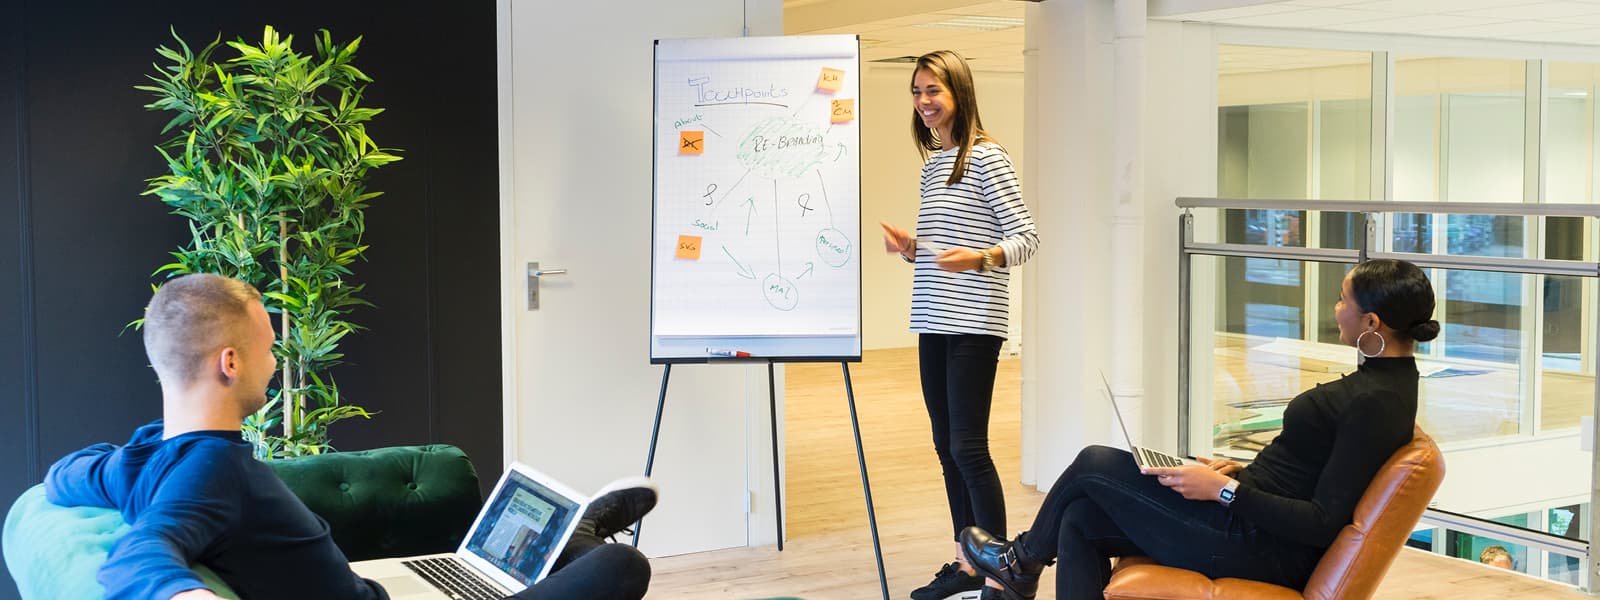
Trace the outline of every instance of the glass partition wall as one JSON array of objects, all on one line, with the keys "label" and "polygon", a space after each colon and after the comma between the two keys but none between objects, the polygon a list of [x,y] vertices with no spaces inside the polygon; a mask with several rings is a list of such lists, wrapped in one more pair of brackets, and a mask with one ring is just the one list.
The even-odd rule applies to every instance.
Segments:
[{"label": "glass partition wall", "polygon": [[[1595,184],[1600,66],[1584,63],[1233,45],[1218,48],[1217,123],[1217,196],[1244,201],[1215,201],[1186,212],[1184,378],[1187,384],[1181,443],[1190,454],[1249,458],[1280,431],[1283,406],[1301,391],[1355,369],[1357,353],[1339,343],[1332,315],[1342,276],[1365,256],[1397,254],[1425,265],[1434,286],[1441,336],[1417,348],[1422,380],[1417,422],[1439,442],[1449,465],[1448,477],[1411,545],[1473,561],[1495,544],[1507,548],[1518,571],[1586,587],[1590,579],[1580,559],[1589,539],[1592,456],[1578,447],[1579,428],[1595,407],[1596,311],[1600,200]],[[1540,204],[1588,205],[1558,216],[1537,209]],[[1414,213],[1395,209],[1411,203],[1428,203]]]}]

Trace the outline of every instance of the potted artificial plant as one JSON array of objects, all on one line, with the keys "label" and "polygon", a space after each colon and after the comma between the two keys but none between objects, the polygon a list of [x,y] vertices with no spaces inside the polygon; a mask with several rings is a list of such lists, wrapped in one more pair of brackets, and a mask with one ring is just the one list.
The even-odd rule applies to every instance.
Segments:
[{"label": "potted artificial plant", "polygon": [[277,319],[279,371],[265,408],[245,421],[244,433],[262,459],[318,454],[331,449],[329,426],[340,419],[371,416],[359,406],[345,404],[328,369],[340,362],[339,341],[361,327],[347,320],[353,307],[369,304],[358,296],[364,286],[347,283],[351,264],[363,256],[364,208],[383,192],[369,191],[364,183],[369,170],[399,160],[396,150],[378,147],[367,134],[365,124],[384,109],[361,106],[363,91],[371,79],[351,63],[362,38],[340,45],[323,29],[315,39],[315,54],[304,54],[293,49],[293,36],[282,37],[269,25],[256,46],[241,40],[226,43],[238,56],[215,60],[220,37],[196,53],[173,31],[178,48],[158,47],[157,54],[169,61],[149,77],[154,85],[136,86],[156,96],[146,109],[174,112],[157,147],[169,171],[149,180],[147,190],[189,221],[190,241],[171,254],[175,260],[155,271],[168,277],[205,271],[247,281],[262,290],[267,309]]}]

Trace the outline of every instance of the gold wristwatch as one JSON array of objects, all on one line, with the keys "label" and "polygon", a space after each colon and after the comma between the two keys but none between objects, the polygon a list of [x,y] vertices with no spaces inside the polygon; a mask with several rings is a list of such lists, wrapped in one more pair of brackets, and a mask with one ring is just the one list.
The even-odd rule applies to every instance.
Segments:
[{"label": "gold wristwatch", "polygon": [[978,270],[981,273],[986,273],[992,271],[996,266],[996,260],[992,248],[980,251],[981,257],[981,261]]}]

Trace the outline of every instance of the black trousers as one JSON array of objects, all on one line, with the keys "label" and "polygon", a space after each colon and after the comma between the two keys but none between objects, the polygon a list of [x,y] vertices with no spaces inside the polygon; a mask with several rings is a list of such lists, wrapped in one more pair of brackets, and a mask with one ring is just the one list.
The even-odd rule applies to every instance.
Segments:
[{"label": "black trousers", "polygon": [[1041,562],[1058,559],[1057,599],[1101,599],[1110,578],[1110,557],[1148,555],[1162,565],[1196,571],[1213,578],[1232,577],[1261,581],[1302,590],[1323,551],[1278,539],[1216,502],[1187,500],[1152,477],[1141,474],[1130,453],[1119,449],[1095,446],[1085,448],[1049,491],[1031,528],[1015,540],[1026,557]]},{"label": "black trousers", "polygon": [[594,600],[639,600],[645,596],[651,575],[650,565],[642,553],[629,545],[610,543],[582,532],[574,532],[549,574],[545,579],[510,597],[519,600],[568,600],[580,598]]},{"label": "black trousers", "polygon": [[919,339],[919,359],[922,391],[931,423],[934,446],[941,465],[952,521],[952,540],[967,526],[979,526],[996,535],[1005,536],[1006,516],[1002,487],[988,448],[988,429],[999,350],[1004,339],[988,335],[920,334]]}]

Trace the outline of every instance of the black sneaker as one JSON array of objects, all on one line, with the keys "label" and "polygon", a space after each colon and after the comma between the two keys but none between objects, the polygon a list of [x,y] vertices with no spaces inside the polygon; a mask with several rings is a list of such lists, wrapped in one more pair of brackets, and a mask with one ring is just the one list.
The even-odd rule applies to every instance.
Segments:
[{"label": "black sneaker", "polygon": [[957,563],[952,562],[944,565],[929,584],[911,592],[911,600],[977,599],[978,594],[985,586],[984,578],[977,575],[970,575],[961,570]]},{"label": "black sneaker", "polygon": [[601,538],[612,538],[621,533],[632,534],[631,527],[649,513],[657,503],[659,490],[652,480],[642,477],[632,477],[615,481],[601,489],[590,503],[580,522],[579,530]]},{"label": "black sneaker", "polygon": [[1005,592],[1002,589],[989,586],[986,585],[983,589],[980,596],[980,600],[1005,600],[1004,596]]}]

